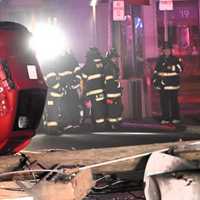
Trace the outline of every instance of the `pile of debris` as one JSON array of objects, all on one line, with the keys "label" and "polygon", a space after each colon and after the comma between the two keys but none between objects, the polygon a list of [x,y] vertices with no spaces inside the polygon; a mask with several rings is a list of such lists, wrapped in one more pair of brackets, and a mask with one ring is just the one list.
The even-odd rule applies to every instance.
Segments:
[{"label": "pile of debris", "polygon": [[167,200],[171,199],[176,200],[182,199],[199,200],[200,188],[199,168],[200,166],[200,141],[188,142],[167,143],[114,148],[97,149],[83,150],[52,150],[41,152],[28,152],[10,156],[2,156],[0,160],[0,199],[4,199],[49,200],[96,200],[111,199],[115,200],[128,199]]}]

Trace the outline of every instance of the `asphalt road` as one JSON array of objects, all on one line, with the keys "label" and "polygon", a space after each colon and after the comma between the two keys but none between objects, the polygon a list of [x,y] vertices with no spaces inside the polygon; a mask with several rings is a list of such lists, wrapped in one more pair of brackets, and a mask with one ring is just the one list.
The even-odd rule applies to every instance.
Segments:
[{"label": "asphalt road", "polygon": [[121,132],[100,132],[80,131],[82,130],[66,133],[58,136],[54,135],[48,135],[44,133],[39,133],[33,138],[31,143],[28,147],[27,150],[35,151],[45,149],[86,149],[95,148],[114,147],[125,146],[145,144],[172,142],[182,140],[196,140],[200,139],[200,133],[191,133],[185,130],[175,131],[168,130],[166,131],[163,130],[159,131],[140,131],[133,129],[131,131],[129,127],[128,131],[124,130]]}]

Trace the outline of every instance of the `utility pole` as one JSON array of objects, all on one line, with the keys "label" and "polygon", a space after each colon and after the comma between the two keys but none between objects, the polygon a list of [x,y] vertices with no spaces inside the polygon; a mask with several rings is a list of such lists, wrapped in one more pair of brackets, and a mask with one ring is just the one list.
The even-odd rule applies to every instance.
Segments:
[{"label": "utility pole", "polygon": [[168,14],[166,10],[163,11],[164,17],[164,23],[163,21],[164,25],[164,42],[167,42],[168,40]]},{"label": "utility pole", "polygon": [[164,33],[164,40],[165,42],[168,41],[169,37],[168,39],[168,12],[166,11],[170,11],[173,10],[173,0],[159,0],[159,10],[163,11],[163,17]]},{"label": "utility pole", "polygon": [[91,0],[90,5],[92,8],[92,23],[93,37],[93,46],[96,46],[97,34],[96,19],[96,8],[98,1],[99,0]]},{"label": "utility pole", "polygon": [[112,4],[113,0],[109,0],[108,3],[108,11],[109,9],[108,13],[109,11],[108,24],[108,49],[111,49],[112,47],[112,33],[113,19],[113,13],[112,8],[113,10]]}]

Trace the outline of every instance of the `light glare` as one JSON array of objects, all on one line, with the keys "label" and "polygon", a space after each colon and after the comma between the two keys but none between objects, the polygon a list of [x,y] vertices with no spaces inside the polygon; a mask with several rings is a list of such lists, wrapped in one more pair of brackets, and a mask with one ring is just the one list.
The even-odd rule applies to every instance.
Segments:
[{"label": "light glare", "polygon": [[36,55],[39,61],[42,62],[55,59],[57,57],[65,52],[67,48],[67,43],[65,35],[59,27],[55,25],[49,24],[44,24],[40,23],[35,29],[33,33],[33,37],[31,38],[30,45],[35,51],[36,53]]},{"label": "light glare", "polygon": [[98,1],[99,0],[91,0],[90,6],[95,7],[97,5]]}]

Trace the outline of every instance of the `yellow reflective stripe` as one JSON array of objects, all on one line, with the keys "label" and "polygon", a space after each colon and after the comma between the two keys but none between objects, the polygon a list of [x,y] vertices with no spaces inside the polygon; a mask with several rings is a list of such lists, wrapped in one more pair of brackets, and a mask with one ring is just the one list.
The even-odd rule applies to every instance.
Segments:
[{"label": "yellow reflective stripe", "polygon": [[76,72],[80,70],[82,68],[78,66],[74,69],[74,72]]},{"label": "yellow reflective stripe", "polygon": [[54,101],[48,101],[47,104],[50,105],[54,105]]},{"label": "yellow reflective stripe", "polygon": [[82,77],[85,79],[87,79],[88,76],[86,74],[82,73]]},{"label": "yellow reflective stripe", "polygon": [[175,90],[180,89],[180,86],[165,86],[164,89],[167,90]]},{"label": "yellow reflective stripe", "polygon": [[75,77],[81,80],[82,78],[80,75],[76,75]]},{"label": "yellow reflective stripe", "polygon": [[122,121],[122,117],[120,117],[119,116],[118,121]]},{"label": "yellow reflective stripe", "polygon": [[161,72],[157,74],[162,77],[168,77],[177,76],[179,74],[175,72],[171,72],[167,73],[165,72]]},{"label": "yellow reflective stripe", "polygon": [[70,86],[73,88],[71,89],[76,89],[80,87],[80,84],[76,84],[78,85],[74,85]]},{"label": "yellow reflective stripe", "polygon": [[52,86],[53,89],[58,89],[60,87],[60,83],[58,83]]},{"label": "yellow reflective stripe", "polygon": [[102,68],[103,67],[103,63],[101,61],[100,63],[96,63],[96,67],[98,68]]},{"label": "yellow reflective stripe", "polygon": [[103,60],[99,59],[95,59],[92,61],[97,62],[101,62]]},{"label": "yellow reflective stripe", "polygon": [[103,89],[96,89],[98,90],[94,90],[87,92],[86,96],[87,95],[88,96],[98,94],[103,92]]},{"label": "yellow reflective stripe", "polygon": [[111,122],[118,122],[118,118],[108,118],[108,121]]},{"label": "yellow reflective stripe", "polygon": [[118,84],[117,88],[121,88],[121,83],[119,81],[115,81],[119,83]]},{"label": "yellow reflective stripe", "polygon": [[51,92],[50,95],[53,97],[63,97],[65,95],[62,93]]},{"label": "yellow reflective stripe", "polygon": [[100,101],[104,100],[104,96],[102,97],[96,98],[96,101]]},{"label": "yellow reflective stripe", "polygon": [[48,74],[43,78],[46,80],[49,78],[56,76],[56,73],[54,72],[52,72]]},{"label": "yellow reflective stripe", "polygon": [[58,122],[54,121],[50,122],[47,122],[47,126],[49,127],[53,127],[58,126]]},{"label": "yellow reflective stripe", "polygon": [[101,78],[103,76],[100,74],[96,74],[88,76],[88,80],[93,80],[94,79]]},{"label": "yellow reflective stripe", "polygon": [[65,76],[70,75],[74,72],[70,71],[66,71],[58,73],[60,77],[61,76]]},{"label": "yellow reflective stripe", "polygon": [[109,98],[114,98],[122,96],[121,95],[121,93],[117,93],[113,94],[107,94],[106,96]]},{"label": "yellow reflective stripe", "polygon": [[96,123],[102,123],[106,120],[102,118],[103,119],[96,119]]},{"label": "yellow reflective stripe", "polygon": [[110,75],[108,76],[107,77],[106,75],[105,80],[109,80],[114,79],[114,76]]},{"label": "yellow reflective stripe", "polygon": [[180,72],[182,72],[182,68],[178,63],[177,66]]}]

